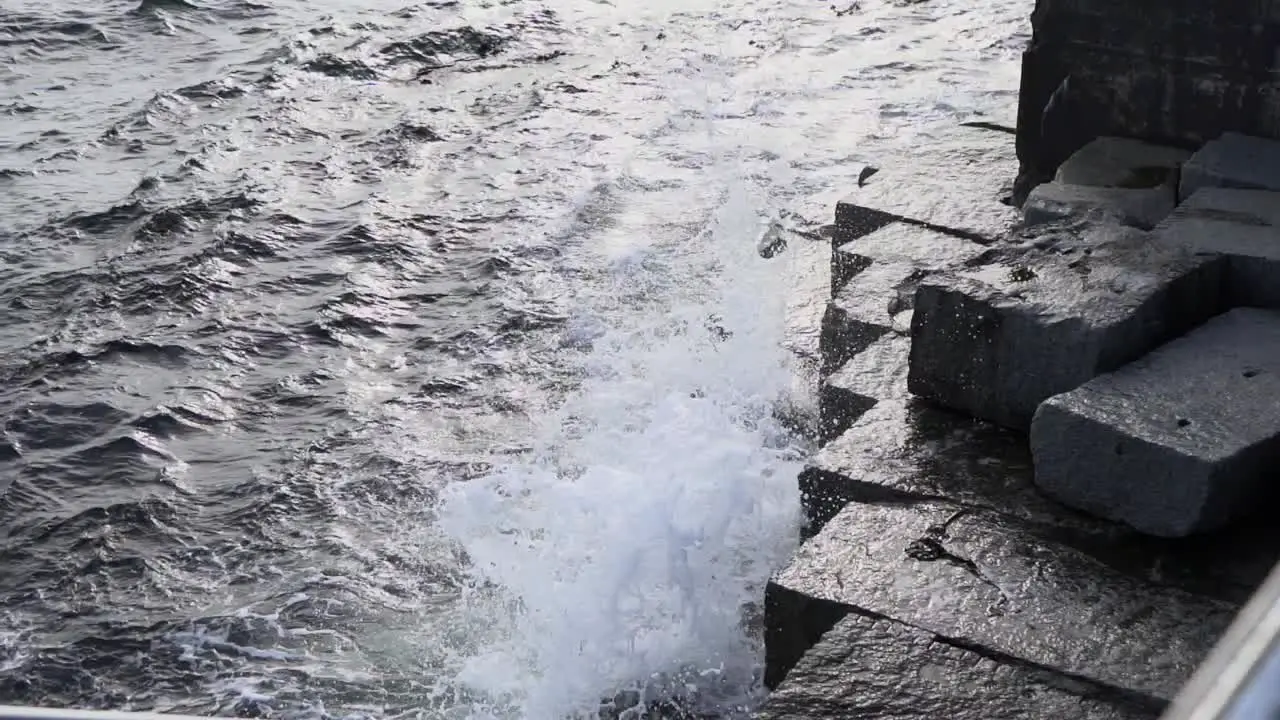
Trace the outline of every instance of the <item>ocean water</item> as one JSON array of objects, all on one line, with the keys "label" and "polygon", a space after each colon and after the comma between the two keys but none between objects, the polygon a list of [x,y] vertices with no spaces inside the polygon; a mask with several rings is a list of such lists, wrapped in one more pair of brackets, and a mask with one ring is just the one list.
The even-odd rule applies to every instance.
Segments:
[{"label": "ocean water", "polygon": [[[795,482],[808,442],[785,418],[804,399],[805,339],[791,316],[800,271],[822,257],[821,229],[865,162],[919,156],[939,129],[973,118],[1009,121],[1031,0],[799,1],[405,0],[108,0],[90,4],[4,0],[0,4],[0,488],[0,702],[289,718],[743,717],[759,699],[761,587],[795,545],[799,518]],[[786,248],[766,259],[759,250],[780,238]]]}]

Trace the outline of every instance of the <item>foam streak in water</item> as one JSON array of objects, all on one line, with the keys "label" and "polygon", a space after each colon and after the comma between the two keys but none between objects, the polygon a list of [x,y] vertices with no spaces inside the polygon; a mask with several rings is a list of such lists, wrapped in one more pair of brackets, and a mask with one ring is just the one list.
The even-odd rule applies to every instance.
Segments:
[{"label": "foam streak in water", "polygon": [[772,416],[773,404],[789,380],[780,341],[783,302],[779,269],[754,253],[761,218],[741,188],[719,206],[708,230],[693,240],[651,250],[677,258],[666,264],[666,297],[651,299],[668,309],[659,320],[640,321],[654,312],[634,311],[595,345],[591,376],[546,424],[539,450],[481,480],[453,486],[442,499],[441,524],[467,551],[478,579],[498,586],[511,600],[500,639],[467,665],[462,681],[491,695],[505,697],[524,718],[553,718],[594,711],[601,697],[627,687],[665,696],[693,690],[702,703],[752,690],[759,666],[758,647],[744,628],[743,607],[757,601],[769,573],[791,546],[796,521],[795,454]]}]

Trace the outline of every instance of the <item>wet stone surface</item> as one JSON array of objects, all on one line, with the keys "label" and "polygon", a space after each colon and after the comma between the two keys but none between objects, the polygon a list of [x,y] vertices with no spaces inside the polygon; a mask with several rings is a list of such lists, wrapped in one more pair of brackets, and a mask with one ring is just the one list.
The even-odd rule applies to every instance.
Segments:
[{"label": "wet stone surface", "polygon": [[942,137],[922,138],[920,152],[895,161],[892,167],[883,167],[868,177],[849,197],[836,204],[836,225],[841,240],[852,240],[877,230],[895,220],[905,220],[943,230],[982,242],[993,242],[1016,224],[1019,219],[1017,209],[1007,204],[1011,184],[1019,169],[1014,148],[1007,132],[977,127],[953,127]]},{"label": "wet stone surface", "polygon": [[939,231],[902,222],[893,222],[875,231],[851,241],[842,243],[837,240],[833,245],[832,268],[832,290],[835,295],[853,278],[876,262],[905,263],[933,270],[954,268],[974,262],[988,250],[983,245]]},{"label": "wet stone surface", "polygon": [[850,502],[915,502],[944,499],[964,507],[992,510],[1024,522],[1028,530],[1069,545],[1132,577],[1239,604],[1246,600],[1280,556],[1280,539],[1263,517],[1208,536],[1178,540],[1149,537],[1123,524],[1102,520],[1051,500],[1033,482],[1032,456],[1024,436],[900,394],[872,403],[844,433],[820,450],[800,475],[803,506],[813,534]]},{"label": "wet stone surface", "polygon": [[1175,206],[1175,189],[1171,184],[1149,188],[1124,188],[1077,185],[1055,181],[1040,185],[1031,192],[1022,207],[1025,221],[1029,226],[1076,216],[1102,216],[1120,224],[1145,230],[1152,229],[1172,212]]},{"label": "wet stone surface", "polygon": [[1026,429],[1038,404],[1049,397],[1072,389],[1097,375],[1116,368],[1197,325],[1220,310],[1211,300],[1220,296],[1221,263],[1213,257],[1195,255],[1184,249],[1153,243],[1149,233],[1107,224],[1080,223],[1073,225],[1052,225],[1024,232],[1025,247],[990,265],[927,278],[917,288],[912,319],[912,347],[908,382],[910,391],[953,409],[1012,428]]},{"label": "wet stone surface", "polygon": [[1280,142],[1233,132],[1228,132],[1205,144],[1184,164],[1179,190],[1179,198],[1184,201],[1201,188],[1212,187],[1280,191]]},{"label": "wet stone surface", "polygon": [[1078,150],[1059,167],[1054,179],[1060,183],[1083,186],[1135,189],[1169,186],[1176,193],[1179,167],[1191,156],[1190,152],[1182,149],[1152,144],[1129,138],[1099,137]]},{"label": "wet stone surface", "polygon": [[808,720],[816,715],[831,719],[881,717],[928,720],[1022,720],[1026,718],[1069,718],[1085,720],[1153,719],[1159,714],[1150,707],[1108,699],[1086,684],[1065,682],[1063,677],[1035,668],[1002,662],[940,641],[935,634],[890,620],[851,614],[839,621],[790,672],[756,715],[759,720]]},{"label": "wet stone surface", "polygon": [[800,483],[805,514],[815,531],[850,502],[909,502],[943,498],[970,508],[998,508],[1034,523],[1074,532],[1109,535],[1112,526],[1048,500],[1033,486],[1031,455],[1022,436],[994,425],[936,407],[910,396],[900,396],[876,403],[836,439],[824,446],[801,472]]},{"label": "wet stone surface", "polygon": [[1167,247],[1228,258],[1225,286],[1227,304],[1233,306],[1254,306],[1280,309],[1280,192],[1218,188],[1203,188],[1187,199],[1155,231],[1159,243]]},{"label": "wet stone surface", "polygon": [[883,336],[896,330],[904,333],[908,328],[912,300],[916,286],[928,275],[929,271],[907,262],[875,262],[852,278],[828,305],[822,321],[820,348],[826,372],[835,370]]},{"label": "wet stone surface", "polygon": [[800,549],[794,559],[770,584],[767,639],[792,638],[793,645],[780,644],[767,652],[768,678],[781,679],[798,658],[795,640],[820,635],[849,613],[892,619],[935,634],[949,642],[1007,662],[1029,664],[1095,687],[1106,696],[1156,709],[1171,699],[1211,648],[1232,617],[1233,605],[1132,578],[1075,549],[1043,538],[1019,522],[993,512],[968,510],[941,501],[909,504],[850,504]]},{"label": "wet stone surface", "polygon": [[1218,529],[1267,504],[1266,487],[1280,454],[1280,312],[1240,307],[1215,318],[1199,328],[1116,371],[1098,377],[1071,392],[1047,400],[1038,411],[1030,431],[1038,486],[1057,500],[1091,513],[1123,522],[1151,535],[1177,537]]},{"label": "wet stone surface", "polygon": [[819,391],[820,413],[822,433],[819,439],[823,442],[830,441],[847,430],[852,423],[882,400],[903,397],[906,393],[906,373],[910,342],[906,336],[896,331],[883,336],[847,362],[823,381]]}]

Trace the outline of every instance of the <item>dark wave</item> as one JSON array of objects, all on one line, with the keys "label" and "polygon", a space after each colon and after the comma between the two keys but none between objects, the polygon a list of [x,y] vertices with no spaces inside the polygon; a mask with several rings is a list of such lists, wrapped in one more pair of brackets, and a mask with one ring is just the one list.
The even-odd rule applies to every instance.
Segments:
[{"label": "dark wave", "polygon": [[470,26],[453,30],[424,33],[410,39],[394,42],[384,46],[379,53],[394,63],[413,63],[425,68],[446,66],[441,56],[448,56],[455,59],[483,59],[502,52],[511,39],[492,31],[480,30]]},{"label": "dark wave", "polygon": [[79,405],[67,405],[52,403],[34,403],[23,408],[10,416],[6,425],[8,430],[24,448],[29,450],[66,448],[88,442],[98,436],[106,428],[112,427],[130,418],[128,413],[106,402],[93,402]]},{"label": "dark wave", "polygon": [[151,14],[161,11],[188,12],[202,10],[201,6],[187,0],[141,0],[131,11],[135,14]]},{"label": "dark wave", "polygon": [[60,50],[69,47],[96,46],[100,48],[110,48],[116,45],[102,26],[90,21],[7,11],[0,9],[0,47],[31,50],[39,54]]},{"label": "dark wave", "polygon": [[358,80],[375,80],[379,78],[378,72],[359,59],[345,59],[332,54],[325,53],[302,65],[302,69],[331,77]]},{"label": "dark wave", "polygon": [[[493,132],[481,138],[465,107],[523,102],[527,94],[500,87],[449,89],[450,72],[520,66],[553,54],[554,18],[532,9],[502,28],[461,27],[459,8],[447,0],[414,4],[394,13],[339,8],[325,18],[312,6],[239,0],[128,0],[103,6],[0,14],[0,45],[29,68],[0,110],[21,131],[7,148],[21,153],[1,173],[8,219],[0,226],[0,521],[5,528],[0,564],[0,698],[7,702],[319,720],[383,706],[390,713],[447,705],[438,668],[386,665],[360,633],[407,623],[459,591],[459,560],[449,551],[420,552],[398,536],[430,522],[429,509],[443,483],[486,473],[486,440],[467,426],[472,415],[519,415],[532,405],[507,387],[516,373],[538,376],[531,352],[556,348],[562,320],[553,303],[513,300],[515,282],[560,260],[560,248],[511,242],[538,229],[544,204],[556,202],[560,188],[526,187],[465,197],[453,185],[470,183],[475,160],[546,139]],[[441,425],[441,448],[400,437],[417,418]],[[338,677],[367,656],[378,679]],[[385,93],[388,85],[415,93],[407,101]],[[429,74],[436,85],[401,86]]]}]

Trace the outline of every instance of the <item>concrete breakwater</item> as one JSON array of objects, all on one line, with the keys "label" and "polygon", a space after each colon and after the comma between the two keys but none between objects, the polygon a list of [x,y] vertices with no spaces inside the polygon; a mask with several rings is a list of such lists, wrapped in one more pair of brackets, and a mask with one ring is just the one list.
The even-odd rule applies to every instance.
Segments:
[{"label": "concrete breakwater", "polygon": [[1016,208],[1012,189],[1019,172],[1011,127],[957,126],[928,151],[928,161],[879,168],[837,207],[831,251],[831,294],[821,326],[820,428],[824,445],[799,477],[810,537],[766,591],[767,684],[774,690],[759,717],[1154,718],[1173,698],[1280,555],[1280,533],[1257,511],[1275,500],[1269,480],[1280,453],[1280,166],[1258,162],[1280,151],[1275,141],[1226,132],[1194,151],[1116,137],[1098,137],[1074,152]]},{"label": "concrete breakwater", "polygon": [[1275,77],[1280,68],[1280,5],[1242,0],[1037,0],[1023,65],[1016,128],[987,123],[955,127],[917,154],[862,173],[858,188],[836,208],[830,263],[830,295],[821,323],[819,421],[822,446],[800,476],[808,539],[766,591],[766,684],[773,689],[760,718],[1155,718],[1166,708],[1280,556],[1280,538],[1267,511],[1277,499],[1270,479],[1280,459],[1280,146]]}]

